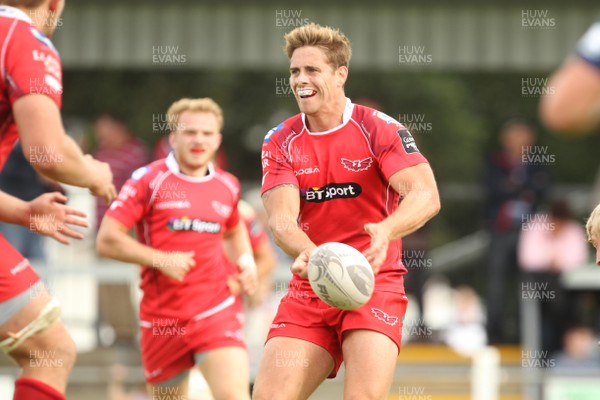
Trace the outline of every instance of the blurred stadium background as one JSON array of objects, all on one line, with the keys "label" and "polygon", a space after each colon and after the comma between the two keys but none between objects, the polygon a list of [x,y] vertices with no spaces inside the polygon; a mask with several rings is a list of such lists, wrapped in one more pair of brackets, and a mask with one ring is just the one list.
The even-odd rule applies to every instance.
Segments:
[{"label": "blurred stadium background", "polygon": [[[539,345],[538,307],[515,292],[505,293],[509,302],[519,302],[520,337],[482,350],[472,357],[457,354],[443,339],[451,310],[446,306],[454,288],[467,285],[485,299],[485,252],[490,239],[484,223],[483,167],[486,155],[498,147],[498,131],[503,121],[512,116],[525,116],[537,127],[538,142],[553,158],[546,166],[553,180],[547,199],[567,198],[581,224],[594,201],[592,193],[599,164],[600,134],[584,138],[564,138],[547,131],[537,121],[537,106],[548,75],[574,50],[577,40],[600,14],[600,3],[580,0],[515,1],[434,0],[400,3],[390,0],[355,1],[263,1],[222,0],[218,2],[175,0],[105,1],[69,1],[53,40],[62,57],[64,69],[63,115],[67,129],[89,152],[94,150],[93,122],[97,116],[107,111],[123,116],[132,131],[151,147],[165,135],[164,112],[173,101],[182,97],[213,97],[225,111],[224,146],[228,169],[241,178],[245,191],[256,189],[260,182],[260,150],[263,136],[273,125],[298,111],[288,86],[287,60],[282,51],[284,33],[309,21],[340,28],[352,41],[353,53],[346,93],[354,102],[369,101],[382,111],[408,125],[421,151],[428,157],[437,176],[443,208],[413,247],[418,262],[408,269],[426,285],[424,312],[415,309],[407,318],[407,343],[401,354],[389,399],[600,399],[598,369],[568,377],[554,370],[553,356],[538,357],[527,351],[544,351]],[[81,350],[68,393],[69,400],[116,400],[108,384],[122,381],[130,396],[143,379],[136,342],[137,268],[96,259],[92,234],[67,248],[47,242],[47,261],[36,264],[51,290],[62,300],[66,322]],[[588,323],[598,337],[598,310],[595,294],[600,286],[600,271],[594,271],[591,261],[563,277],[564,286],[583,295]],[[111,321],[100,321],[98,287],[112,283],[127,288],[112,299]],[[5,357],[0,358],[0,393],[4,393],[17,372]],[[287,261],[282,257],[276,273],[275,298],[282,297],[289,274]],[[341,380],[325,383],[313,399],[341,398]],[[93,214],[95,205],[85,192],[67,188],[72,200]],[[117,364],[127,365],[127,373],[117,368]]]}]

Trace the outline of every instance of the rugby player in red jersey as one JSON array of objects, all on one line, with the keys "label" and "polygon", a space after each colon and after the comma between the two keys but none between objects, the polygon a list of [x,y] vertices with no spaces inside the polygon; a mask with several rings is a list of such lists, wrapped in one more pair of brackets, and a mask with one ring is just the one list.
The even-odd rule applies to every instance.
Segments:
[{"label": "rugby player in red jersey", "polygon": [[[228,271],[226,257],[235,262],[240,271],[238,278],[244,292],[250,294],[256,289],[256,269],[246,228],[240,219],[237,207],[240,195],[240,184],[234,176],[215,167],[211,161],[221,143],[223,119],[221,108],[211,99],[182,99],[174,103],[166,114],[173,125],[170,140],[173,150],[165,159],[156,161],[135,171],[123,187],[103,219],[97,238],[97,249],[100,255],[143,266],[141,288],[144,293],[140,308],[142,360],[150,395],[155,399],[187,398],[189,369],[198,364],[216,399],[248,399],[248,358],[243,338],[241,321],[236,318],[235,298],[227,286]],[[137,240],[128,235],[128,231],[135,226],[137,230]]]},{"label": "rugby player in red jersey", "polygon": [[[0,170],[18,139],[26,157],[39,173],[58,182],[89,188],[92,193],[110,202],[116,195],[109,166],[83,154],[73,140],[66,135],[60,117],[62,93],[62,69],[59,55],[50,40],[64,6],[64,0],[0,0],[0,74]],[[69,373],[76,357],[75,346],[59,317],[61,308],[48,292],[27,260],[0,235],[0,348],[16,361],[21,368],[21,374],[15,383],[14,400],[63,400]],[[48,236],[64,244],[69,244],[69,238],[81,239],[82,235],[67,225],[89,226],[82,218],[86,214],[65,205],[67,198],[59,193],[44,194],[28,203],[0,191],[0,221],[26,226],[36,233]]]},{"label": "rugby player in red jersey", "polygon": [[[416,146],[414,139],[403,125],[379,111],[352,103],[344,94],[351,52],[349,40],[339,31],[313,24],[297,28],[285,35],[287,54],[290,60],[290,83],[301,112],[272,129],[265,137],[262,153],[263,176],[262,195],[276,243],[295,259],[291,269],[294,274],[288,294],[283,298],[271,328],[254,389],[254,399],[307,399],[325,378],[335,376],[341,363],[345,362],[344,399],[381,399],[386,397],[391,384],[401,341],[402,320],[407,304],[402,277],[406,270],[401,261],[401,238],[418,229],[440,210],[439,196],[431,168]],[[309,255],[317,245],[330,241],[343,242],[363,252],[376,272],[375,292],[367,304],[353,311],[344,311],[328,306],[313,293],[306,278]]]}]

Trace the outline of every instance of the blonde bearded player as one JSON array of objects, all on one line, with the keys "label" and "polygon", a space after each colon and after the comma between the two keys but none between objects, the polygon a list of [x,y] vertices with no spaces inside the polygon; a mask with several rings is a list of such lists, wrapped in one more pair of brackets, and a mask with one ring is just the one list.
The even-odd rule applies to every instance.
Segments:
[{"label": "blonde bearded player", "polygon": [[[55,29],[64,5],[63,0],[0,0],[0,36],[2,75],[0,82],[0,169],[18,139],[25,155],[39,173],[58,182],[89,188],[92,193],[110,202],[116,195],[109,166],[81,153],[76,144],[65,134],[60,117],[62,90],[62,70],[59,56],[49,39]],[[59,319],[60,308],[56,300],[52,298],[27,260],[0,235],[0,349],[7,353],[21,368],[21,374],[15,383],[14,400],[63,400],[69,373],[75,361],[75,347],[63,324]],[[82,235],[67,225],[89,226],[82,218],[86,214],[65,205],[67,198],[59,193],[45,194],[27,203],[5,193],[0,192],[0,221],[23,225],[37,233],[48,236],[64,244],[69,244],[69,238],[81,239]]]},{"label": "blonde bearded player", "polygon": [[[234,260],[239,272],[238,280],[245,293],[252,294],[256,287],[256,269],[246,229],[240,218],[237,206],[241,189],[236,178],[214,166],[211,161],[221,143],[223,119],[221,108],[211,99],[182,99],[172,104],[167,113],[169,121],[174,121],[170,141],[174,151],[165,158],[152,163],[135,171],[123,187],[103,219],[97,238],[97,249],[100,255],[143,266],[141,287],[144,293],[140,306],[141,350],[145,376],[152,399],[187,398],[189,370],[198,364],[216,399],[248,399],[248,358],[242,335],[242,325],[236,316],[235,299],[227,285],[228,268],[223,246],[230,260]],[[128,235],[128,231],[135,226],[138,240]]]},{"label": "blonde bearded player", "polygon": [[[290,84],[301,112],[270,131],[265,138],[262,151],[263,178],[262,195],[276,243],[296,260],[291,268],[294,275],[272,325],[254,389],[254,399],[306,399],[326,377],[335,377],[342,360],[345,364],[344,399],[383,399],[388,392],[400,347],[402,319],[407,305],[402,276],[407,271],[401,262],[401,238],[416,230],[436,214],[440,207],[436,184],[429,163],[420,153],[410,133],[397,121],[373,109],[352,103],[344,94],[351,52],[349,40],[337,30],[312,24],[295,29],[286,35],[286,52],[290,60]],[[306,278],[308,257],[317,245],[331,240],[351,245],[364,253],[376,273],[375,291],[370,301],[358,310],[344,311],[328,306],[313,293]]]}]

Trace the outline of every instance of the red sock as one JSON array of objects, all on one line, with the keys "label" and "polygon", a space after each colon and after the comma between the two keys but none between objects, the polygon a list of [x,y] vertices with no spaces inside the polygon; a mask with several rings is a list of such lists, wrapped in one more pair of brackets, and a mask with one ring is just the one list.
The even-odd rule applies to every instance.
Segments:
[{"label": "red sock", "polygon": [[20,378],[15,381],[15,390],[13,400],[66,400],[66,397],[55,389],[48,385],[40,381],[30,378]]}]

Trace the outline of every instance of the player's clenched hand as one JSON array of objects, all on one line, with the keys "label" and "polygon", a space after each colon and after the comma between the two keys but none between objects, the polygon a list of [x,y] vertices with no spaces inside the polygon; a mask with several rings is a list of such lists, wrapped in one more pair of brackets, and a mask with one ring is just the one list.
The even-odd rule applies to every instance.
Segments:
[{"label": "player's clenched hand", "polygon": [[294,261],[290,269],[292,273],[296,273],[303,279],[307,279],[308,269],[308,263],[311,255],[316,246],[312,246],[302,251]]},{"label": "player's clenched hand", "polygon": [[109,164],[95,160],[91,155],[86,155],[86,160],[90,163],[92,171],[94,171],[94,182],[89,189],[93,195],[103,198],[108,205],[113,201],[117,194],[115,186],[113,184],[113,176]]},{"label": "player's clenched hand", "polygon": [[250,295],[254,294],[256,290],[258,283],[257,273],[256,269],[256,265],[253,257],[249,254],[245,255],[242,255],[238,260],[237,264],[240,272],[239,273],[238,279],[241,284],[243,290],[245,294]]},{"label": "player's clenched hand", "polygon": [[152,266],[165,275],[179,281],[182,281],[189,271],[195,266],[194,251],[187,252],[173,251],[155,251],[153,254],[153,259]]},{"label": "player's clenched hand", "polygon": [[386,258],[389,244],[389,231],[380,223],[369,223],[364,226],[365,231],[371,236],[371,246],[365,251],[363,253],[373,268],[374,273],[378,273],[379,270]]},{"label": "player's clenched hand", "polygon": [[68,225],[84,227],[89,227],[89,224],[84,220],[80,218],[88,217],[85,213],[76,209],[66,206],[67,197],[58,192],[53,192],[44,194],[34,199],[28,203],[29,207],[29,215],[28,228],[33,232],[50,237],[63,244],[69,244],[67,237],[78,239],[83,239],[83,234],[70,229]]}]

